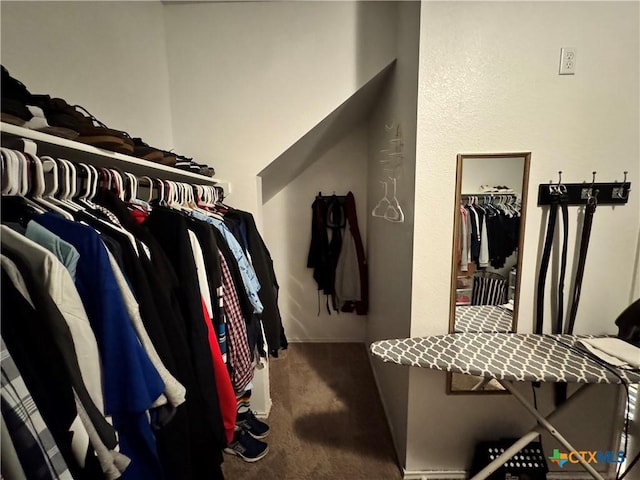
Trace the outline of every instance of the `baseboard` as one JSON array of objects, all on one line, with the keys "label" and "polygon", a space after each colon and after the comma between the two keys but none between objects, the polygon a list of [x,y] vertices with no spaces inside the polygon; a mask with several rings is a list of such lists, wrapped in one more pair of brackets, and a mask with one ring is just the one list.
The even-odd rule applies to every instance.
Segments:
[{"label": "baseboard", "polygon": [[410,471],[404,470],[403,475],[403,480],[464,480],[468,478],[468,473],[465,471],[456,471],[452,470],[444,471]]},{"label": "baseboard", "polygon": [[257,418],[267,419],[268,418],[273,404],[270,398],[269,398],[265,407],[264,410],[255,411],[255,414]]},{"label": "baseboard", "polygon": [[[465,480],[469,478],[469,473],[466,471],[405,471],[403,473],[403,480]],[[588,473],[584,472],[569,471],[567,472],[549,472],[546,477],[547,480],[588,480],[593,478]],[[605,472],[600,472],[605,476]]]},{"label": "baseboard", "polygon": [[[585,480],[594,479],[591,475],[586,472],[568,471],[570,472],[547,472],[547,480]],[[606,472],[600,471],[599,472],[604,478],[608,478]]]},{"label": "baseboard", "polygon": [[362,339],[346,338],[320,338],[298,339],[291,339],[287,338],[288,343],[357,343],[366,344],[366,341]]}]

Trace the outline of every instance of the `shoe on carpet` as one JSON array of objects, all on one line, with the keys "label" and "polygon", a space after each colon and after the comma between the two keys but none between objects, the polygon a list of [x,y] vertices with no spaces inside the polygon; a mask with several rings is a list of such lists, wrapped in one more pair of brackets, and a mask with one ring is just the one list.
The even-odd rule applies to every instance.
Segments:
[{"label": "shoe on carpet", "polygon": [[263,458],[268,452],[268,444],[254,438],[244,430],[237,430],[234,434],[233,442],[227,446],[224,450],[225,453],[238,456],[243,460],[250,463],[256,462]]},{"label": "shoe on carpet", "polygon": [[267,424],[256,418],[252,411],[249,411],[237,414],[236,425],[250,434],[253,438],[258,439],[266,438],[269,434],[270,428]]}]

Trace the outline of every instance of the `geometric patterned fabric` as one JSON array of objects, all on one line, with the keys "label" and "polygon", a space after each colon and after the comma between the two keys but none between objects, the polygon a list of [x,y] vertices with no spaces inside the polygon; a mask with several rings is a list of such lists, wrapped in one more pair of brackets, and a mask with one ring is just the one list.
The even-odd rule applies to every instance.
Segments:
[{"label": "geometric patterned fabric", "polygon": [[375,341],[370,348],[371,353],[386,362],[512,381],[566,382],[571,383],[621,383],[621,379],[628,384],[640,384],[640,372],[613,368],[618,375],[578,351],[571,349],[580,337],[572,335],[547,335],[504,333],[461,333],[454,334]]},{"label": "geometric patterned fabric", "polygon": [[507,333],[512,331],[513,316],[512,312],[504,308],[497,306],[456,306],[455,315],[455,333],[475,332],[498,333]]}]

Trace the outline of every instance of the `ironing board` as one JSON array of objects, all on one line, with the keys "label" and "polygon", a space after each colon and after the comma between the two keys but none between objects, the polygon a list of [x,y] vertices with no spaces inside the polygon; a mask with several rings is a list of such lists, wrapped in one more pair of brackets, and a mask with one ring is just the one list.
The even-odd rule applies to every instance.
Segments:
[{"label": "ironing board", "polygon": [[[538,420],[538,425],[517,441],[513,445],[476,475],[471,480],[484,480],[539,435],[544,428],[569,451],[576,450],[557,430],[550,422],[560,412],[569,408],[586,391],[586,387],[593,384],[640,384],[640,372],[604,367],[574,349],[580,337],[571,335],[550,335],[495,333],[460,333],[455,334],[375,341],[370,347],[371,353],[385,362],[496,379]],[[584,384],[568,400],[546,417],[542,416],[529,401],[513,387],[512,382],[562,382]],[[602,476],[582,458],[580,463],[595,479],[604,480]]]},{"label": "ironing board", "polygon": [[[513,312],[501,306],[487,305],[455,306],[455,333],[476,333],[480,332],[491,333],[510,333],[513,329]],[[470,389],[472,391],[478,391],[482,390],[491,382],[492,378],[483,378]]]},{"label": "ironing board", "polygon": [[513,313],[505,308],[499,306],[487,305],[473,305],[469,306],[455,306],[455,329],[456,333],[486,332],[489,333],[508,333],[512,331],[513,323]]}]

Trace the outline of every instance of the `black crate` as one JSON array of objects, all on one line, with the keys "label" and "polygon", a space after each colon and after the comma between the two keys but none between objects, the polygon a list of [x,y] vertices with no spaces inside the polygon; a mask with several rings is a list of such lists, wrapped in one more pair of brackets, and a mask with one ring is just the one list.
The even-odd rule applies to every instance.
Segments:
[{"label": "black crate", "polygon": [[[546,459],[540,442],[531,442],[488,477],[488,480],[545,480],[548,469]],[[502,439],[497,441],[491,441],[481,442],[476,445],[471,471],[471,476],[475,475],[517,441],[517,439]]]}]

